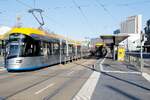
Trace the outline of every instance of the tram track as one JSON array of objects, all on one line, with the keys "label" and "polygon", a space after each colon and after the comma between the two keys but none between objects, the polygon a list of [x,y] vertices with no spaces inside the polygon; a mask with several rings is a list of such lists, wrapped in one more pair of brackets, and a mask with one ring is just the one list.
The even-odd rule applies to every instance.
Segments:
[{"label": "tram track", "polygon": [[[18,94],[19,93],[20,93],[27,90],[28,89],[33,87],[44,82],[48,80],[56,77],[60,75],[61,74],[65,73],[70,70],[71,70],[77,66],[78,65],[72,65],[74,66],[70,66],[69,69],[65,70],[67,69],[63,70],[57,69],[57,73],[55,69],[55,72],[51,73],[50,76],[45,77],[45,79],[39,81],[24,88],[13,93],[9,95],[4,97],[4,99],[8,99]],[[84,63],[86,62],[88,61],[84,61]],[[83,63],[82,61],[81,63]],[[52,75],[53,74],[55,75]]]},{"label": "tram track", "polygon": [[69,84],[73,83],[82,77],[85,73],[82,72],[83,70],[80,71],[76,74],[79,75],[78,77],[70,78],[67,80],[60,86],[55,90],[54,89],[53,93],[48,95],[49,96],[44,97],[43,100],[49,100],[55,96],[57,94],[63,89],[67,87]]},{"label": "tram track", "polygon": [[[8,80],[9,82],[9,79],[13,77],[14,79],[14,77],[17,78],[23,78],[20,76],[26,76],[40,73],[45,72],[45,69],[52,70],[51,68],[53,67],[53,68],[57,66],[58,66],[60,65],[56,65],[52,66],[46,67],[45,68],[38,70],[27,72],[16,72],[18,73],[15,72],[11,73],[13,72],[9,73],[8,72],[0,73],[0,76],[2,76],[4,77],[0,77],[0,82],[3,83],[3,81],[4,81]],[[51,72],[47,74],[53,74]],[[9,75],[7,76],[4,75]],[[58,68],[57,70],[59,70]],[[56,71],[56,70],[55,69],[55,71]]]},{"label": "tram track", "polygon": [[[40,84],[46,81],[59,75],[66,72],[66,71],[65,69],[62,73],[62,70],[59,70],[57,73],[56,72],[53,73],[56,73],[55,75],[52,76],[51,74],[48,78],[47,76],[46,79],[44,79],[33,84],[28,86],[27,87],[15,92],[16,93],[13,93],[5,97],[4,99],[6,99],[6,100],[17,94],[26,90],[30,88],[35,86],[36,85]],[[71,70],[73,67],[75,66],[71,67]]]},{"label": "tram track", "polygon": [[[71,86],[73,82],[74,84],[77,80],[78,82],[80,78],[80,80],[85,80],[85,82],[87,78],[88,80],[88,78],[90,74],[91,73],[89,73],[85,71],[89,71],[91,69],[89,67],[95,63],[97,61],[90,61],[89,63],[85,64],[74,63],[77,65],[82,67],[84,66],[83,65],[87,67],[84,67],[85,69],[83,69],[76,73],[77,76],[68,77],[70,78],[67,80],[53,92],[44,98],[43,100],[51,100],[52,99],[53,100],[54,99],[56,95],[60,93],[61,94],[60,92],[64,90],[63,89],[67,88],[70,84]],[[70,97],[73,98],[76,93],[79,91],[76,91],[73,95],[73,96]],[[84,83],[80,86],[81,88]],[[88,70],[84,70],[86,69],[90,69]],[[65,77],[64,77],[62,78],[67,78]],[[88,75],[86,74],[88,73]]]}]

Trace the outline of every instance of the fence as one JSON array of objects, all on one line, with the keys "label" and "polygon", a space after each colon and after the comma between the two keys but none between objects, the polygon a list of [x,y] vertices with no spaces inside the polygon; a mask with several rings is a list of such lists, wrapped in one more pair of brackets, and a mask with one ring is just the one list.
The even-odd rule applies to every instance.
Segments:
[{"label": "fence", "polygon": [[142,59],[141,56],[140,52],[126,52],[125,59],[126,62],[130,64],[134,65],[134,66],[138,71],[145,72],[150,74],[150,53],[144,53],[143,51],[142,55]]}]

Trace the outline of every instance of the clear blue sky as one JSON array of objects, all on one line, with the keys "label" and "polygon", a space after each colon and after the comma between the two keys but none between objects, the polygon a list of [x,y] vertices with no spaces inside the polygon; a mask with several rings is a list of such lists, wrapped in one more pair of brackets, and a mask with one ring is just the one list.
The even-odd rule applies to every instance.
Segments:
[{"label": "clear blue sky", "polygon": [[[75,39],[82,39],[86,37],[97,37],[101,34],[112,34],[115,29],[119,28],[119,25],[122,20],[125,20],[126,17],[129,16],[140,14],[142,14],[143,18],[143,26],[145,25],[146,21],[146,20],[150,19],[149,7],[150,5],[150,0],[74,0],[75,2],[74,4],[72,0],[35,0],[35,8],[41,8],[45,11],[44,14],[44,19],[46,24],[45,27],[52,31],[57,32],[55,33],[66,35]],[[0,15],[0,25],[13,26],[16,22],[16,16],[19,16],[18,15],[22,17],[21,21],[24,27],[37,27],[39,26],[33,17],[27,12],[30,7],[27,7],[30,6],[34,8],[34,0],[18,0],[19,1],[23,2],[23,4],[17,2],[17,0],[0,0],[0,12],[2,12]],[[22,4],[28,5],[29,6],[25,6]],[[81,7],[79,9],[77,5]]]}]

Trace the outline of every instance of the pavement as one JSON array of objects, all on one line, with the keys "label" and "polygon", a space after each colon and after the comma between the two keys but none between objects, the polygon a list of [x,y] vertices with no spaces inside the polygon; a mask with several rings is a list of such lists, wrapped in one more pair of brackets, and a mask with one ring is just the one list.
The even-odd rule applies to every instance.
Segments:
[{"label": "pavement", "polygon": [[101,67],[101,73],[102,73],[97,86],[94,92],[91,100],[149,100],[150,96],[150,82],[144,78],[138,70],[138,69],[133,66],[122,62],[114,61],[112,59],[106,58]]},{"label": "pavement", "polygon": [[142,70],[144,71],[142,72],[148,73],[150,76],[150,59],[144,59],[144,66]]},{"label": "pavement", "polygon": [[[150,96],[150,81],[146,80],[142,75],[137,68],[126,63],[115,61],[114,61],[108,57],[104,58],[98,59],[90,58],[92,59],[83,59],[70,63],[63,65],[56,65],[45,68],[39,70],[27,72],[16,72],[10,73],[5,70],[1,71],[0,72],[0,100],[36,100],[149,100]],[[95,65],[95,67],[93,70],[93,65]]]}]

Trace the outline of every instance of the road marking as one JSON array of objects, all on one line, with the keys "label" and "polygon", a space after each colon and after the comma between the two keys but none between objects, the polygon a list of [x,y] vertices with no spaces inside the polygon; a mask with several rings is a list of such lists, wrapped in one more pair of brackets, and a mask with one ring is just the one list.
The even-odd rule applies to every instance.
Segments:
[{"label": "road marking", "polygon": [[[83,86],[77,94],[73,99],[74,100],[90,100],[94,91],[100,77],[100,72],[97,72],[95,70]],[[104,61],[105,59],[104,57],[103,61],[100,62],[100,66]]]},{"label": "road marking", "polygon": [[54,86],[56,84],[52,83],[50,84],[44,88],[34,93],[37,94],[38,94],[42,92],[50,87]]},{"label": "road marking", "polygon": [[147,80],[150,82],[150,75],[146,73],[142,73],[142,76]]},{"label": "road marking", "polygon": [[70,71],[72,72],[67,73],[67,76],[72,75],[70,74],[74,73],[74,71]]},{"label": "road marking", "polygon": [[150,66],[148,63],[144,63],[144,65],[149,66]]},{"label": "road marking", "polygon": [[[106,58],[105,58],[101,61],[100,66],[100,71],[102,72],[111,73],[115,73],[128,74],[141,74],[141,72],[137,72],[133,71],[134,72],[124,71],[113,71],[105,70],[103,69],[103,65],[102,65],[104,62]],[[106,56],[107,56],[107,55],[106,54]]]},{"label": "road marking", "polygon": [[97,83],[100,77],[100,73],[99,72],[95,72],[95,70],[83,86],[78,93],[73,99],[74,100],[90,100],[95,89]]},{"label": "road marking", "polygon": [[100,63],[100,71],[104,72],[103,66],[102,65],[104,62],[106,58],[104,58]]},{"label": "road marking", "polygon": [[127,74],[141,74],[141,72],[135,72],[123,71],[111,71],[103,70],[102,72],[110,73],[114,73]]}]

